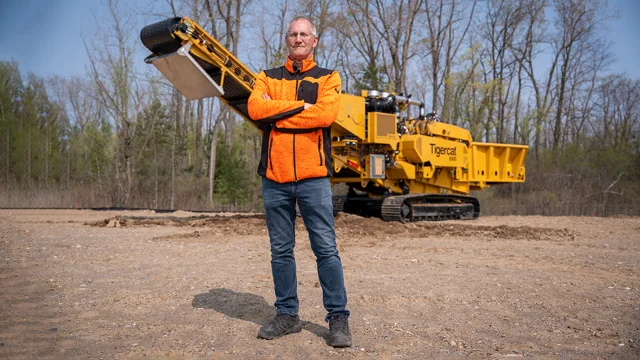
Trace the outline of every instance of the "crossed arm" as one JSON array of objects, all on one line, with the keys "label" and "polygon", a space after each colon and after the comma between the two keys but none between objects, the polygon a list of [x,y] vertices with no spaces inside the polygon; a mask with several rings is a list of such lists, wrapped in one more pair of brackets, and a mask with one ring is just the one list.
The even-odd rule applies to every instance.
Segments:
[{"label": "crossed arm", "polygon": [[277,128],[298,129],[309,129],[327,127],[335,120],[339,107],[339,95],[341,87],[341,81],[338,72],[333,72],[325,82],[319,91],[317,100],[315,104],[306,103],[302,100],[279,100],[270,98],[266,75],[262,71],[258,76],[252,93],[248,101],[248,111],[251,118],[256,121],[266,124],[275,124]]},{"label": "crossed arm", "polygon": [[[272,100],[270,96],[268,94],[264,93],[262,95],[263,99],[268,100]],[[305,103],[304,104],[304,110],[305,110],[314,104]]]}]

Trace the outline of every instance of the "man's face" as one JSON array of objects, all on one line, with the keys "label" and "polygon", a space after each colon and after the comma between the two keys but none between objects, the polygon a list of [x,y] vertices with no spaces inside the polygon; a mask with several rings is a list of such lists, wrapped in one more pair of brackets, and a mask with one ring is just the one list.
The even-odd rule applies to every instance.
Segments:
[{"label": "man's face", "polygon": [[311,25],[307,20],[301,19],[291,23],[288,31],[285,35],[287,47],[289,51],[289,56],[292,60],[296,60],[300,61],[309,58],[313,50],[317,45],[317,37],[312,34]]}]

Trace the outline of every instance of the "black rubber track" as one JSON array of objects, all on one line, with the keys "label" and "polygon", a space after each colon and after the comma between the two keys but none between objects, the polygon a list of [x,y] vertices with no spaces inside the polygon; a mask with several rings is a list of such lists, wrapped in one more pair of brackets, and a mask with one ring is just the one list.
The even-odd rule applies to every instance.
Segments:
[{"label": "black rubber track", "polygon": [[[427,194],[412,194],[408,195],[391,196],[384,199],[381,209],[381,216],[384,221],[398,221],[405,222],[426,221],[459,220],[468,220],[477,219],[480,213],[480,208],[478,200],[474,197],[461,195]],[[445,209],[448,203],[455,203],[472,205],[472,209],[470,214],[462,214],[452,211],[451,213],[441,214],[434,216],[414,216],[410,208],[414,205],[427,204],[442,204]]]}]

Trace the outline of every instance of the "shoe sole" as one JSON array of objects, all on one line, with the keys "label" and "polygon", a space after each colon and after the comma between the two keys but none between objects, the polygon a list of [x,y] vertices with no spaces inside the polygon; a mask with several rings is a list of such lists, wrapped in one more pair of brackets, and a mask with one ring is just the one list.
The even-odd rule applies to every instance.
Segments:
[{"label": "shoe sole", "polygon": [[263,339],[267,340],[271,340],[276,339],[289,334],[297,333],[301,332],[302,328],[303,327],[301,323],[297,323],[299,324],[295,325],[281,334],[273,337],[267,336],[259,332],[257,337]]},{"label": "shoe sole", "polygon": [[328,345],[329,345],[335,348],[343,348],[350,347],[352,346],[352,342],[351,335],[345,335],[344,333],[340,332],[335,336],[331,336],[331,334],[329,338]]},{"label": "shoe sole", "polygon": [[351,347],[352,345],[352,343],[350,341],[346,343],[331,344],[332,347],[337,348],[344,348]]}]

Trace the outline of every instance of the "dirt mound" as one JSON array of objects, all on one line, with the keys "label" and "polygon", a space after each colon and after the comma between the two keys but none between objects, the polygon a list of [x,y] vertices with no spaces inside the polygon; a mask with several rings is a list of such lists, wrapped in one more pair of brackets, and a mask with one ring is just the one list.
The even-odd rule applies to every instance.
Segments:
[{"label": "dirt mound", "polygon": [[257,219],[264,219],[264,214],[233,214],[231,215],[209,215],[187,216],[183,217],[175,216],[117,216],[93,222],[86,222],[85,225],[100,227],[118,227],[173,226],[206,226],[215,225],[224,222],[236,220]]},{"label": "dirt mound", "polygon": [[[481,238],[486,241],[497,240],[521,239],[536,241],[558,241],[575,240],[576,233],[567,229],[556,229],[527,226],[515,226],[501,225],[495,226],[475,225],[473,221],[457,222],[420,222],[412,223],[386,222],[377,218],[366,218],[354,215],[342,213],[335,218],[336,233],[340,240],[354,244],[361,240],[368,244],[371,240],[383,241],[401,236],[407,238],[451,237],[472,238]],[[233,215],[205,215],[181,217],[171,216],[118,216],[94,222],[89,222],[85,225],[103,227],[138,227],[167,226],[204,228],[190,233],[162,237],[162,240],[197,238],[205,238],[209,236],[232,235],[261,235],[266,234],[266,228],[264,214],[235,214]],[[298,219],[296,226],[296,231],[304,231],[305,227],[302,219]]]},{"label": "dirt mound", "polygon": [[475,238],[480,237],[487,240],[499,240],[515,239],[557,241],[574,240],[576,235],[573,231],[566,229],[555,229],[526,226],[508,226],[504,225],[492,226],[474,225],[473,221],[467,221],[463,223],[441,222],[419,222],[413,223],[385,222],[376,218],[365,218],[348,214],[340,214],[336,219],[336,230],[339,237],[350,238],[361,238],[366,237],[380,239],[384,239],[390,236],[397,237],[421,238],[432,237],[460,237]]}]

